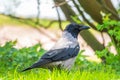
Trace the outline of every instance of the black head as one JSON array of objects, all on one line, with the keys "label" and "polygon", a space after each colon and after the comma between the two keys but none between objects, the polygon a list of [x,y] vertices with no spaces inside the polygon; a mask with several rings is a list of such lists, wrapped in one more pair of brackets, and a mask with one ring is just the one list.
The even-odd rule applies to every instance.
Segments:
[{"label": "black head", "polygon": [[73,23],[69,24],[65,29],[64,31],[66,34],[66,32],[71,34],[73,37],[77,38],[79,32],[83,30],[89,29],[90,27],[82,25],[76,24],[77,23]]},{"label": "black head", "polygon": [[79,32],[83,30],[89,29],[90,27],[82,25],[76,24],[77,23],[72,23],[68,25],[65,29],[66,31],[73,32]]}]

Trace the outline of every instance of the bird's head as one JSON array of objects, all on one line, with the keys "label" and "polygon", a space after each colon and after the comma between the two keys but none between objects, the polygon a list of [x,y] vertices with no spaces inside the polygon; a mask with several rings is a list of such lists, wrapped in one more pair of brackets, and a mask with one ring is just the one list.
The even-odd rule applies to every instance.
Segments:
[{"label": "bird's head", "polygon": [[76,37],[77,37],[78,33],[83,30],[89,29],[90,27],[78,24],[74,23],[69,24],[67,27],[66,27],[64,31],[69,33]]},{"label": "bird's head", "polygon": [[78,32],[78,33],[83,30],[89,29],[90,27],[82,25],[76,24],[77,23],[72,23],[68,25],[65,29],[65,31],[74,32]]}]

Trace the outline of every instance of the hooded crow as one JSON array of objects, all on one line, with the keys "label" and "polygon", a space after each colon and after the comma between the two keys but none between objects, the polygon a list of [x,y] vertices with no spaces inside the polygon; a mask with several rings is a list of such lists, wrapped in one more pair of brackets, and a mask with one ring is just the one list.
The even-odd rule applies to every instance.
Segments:
[{"label": "hooded crow", "polygon": [[90,27],[82,25],[76,24],[77,23],[72,23],[68,25],[67,26],[63,32],[62,36],[52,48],[43,55],[42,56],[38,61],[31,66],[23,70],[24,71],[29,70],[35,68],[46,68],[50,69],[57,68],[61,69],[62,68],[66,69],[70,69],[74,63],[75,59],[79,52],[80,48],[77,38],[80,31],[85,30],[90,28]]}]

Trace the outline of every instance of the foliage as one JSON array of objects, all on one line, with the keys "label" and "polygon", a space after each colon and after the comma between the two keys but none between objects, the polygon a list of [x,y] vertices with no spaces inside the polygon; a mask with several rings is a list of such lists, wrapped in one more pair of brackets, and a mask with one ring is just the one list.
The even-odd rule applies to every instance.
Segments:
[{"label": "foliage", "polygon": [[[112,20],[108,17],[110,17],[110,14],[106,15],[103,17],[103,24],[98,24],[97,28],[99,29],[97,30],[103,31],[104,30],[108,31],[108,33],[110,36],[112,40],[112,42],[110,42],[106,48],[101,51],[96,51],[97,56],[100,58],[104,58],[105,60],[106,65],[108,65],[112,68],[117,69],[115,70],[120,70],[119,65],[120,67],[120,27],[119,29],[120,25],[120,22],[115,20]],[[114,55],[114,53],[111,53],[108,48],[112,45],[114,45],[115,46],[118,53],[117,55]]]},{"label": "foliage", "polygon": [[40,44],[35,45],[32,47],[25,48],[19,49],[14,48],[14,46],[16,42],[17,41],[9,41],[11,42],[7,42],[4,46],[0,46],[0,66],[1,64],[0,70],[3,70],[4,71],[3,69],[5,69],[5,71],[10,70],[15,69],[17,67],[23,66],[24,68],[24,65],[32,64],[30,63],[36,61],[41,54],[45,52],[45,50],[41,48]]},{"label": "foliage", "polygon": [[102,65],[106,65],[117,71],[120,70],[120,66],[119,68],[120,64],[120,56],[118,55],[114,55],[113,53],[109,52],[109,51],[106,47],[104,50],[100,51],[96,51],[96,53],[98,57],[99,58],[103,58],[104,56],[105,62],[103,63],[106,63]]},{"label": "foliage", "polygon": [[119,55],[120,51],[120,21],[114,20],[112,20],[108,17],[110,17],[110,14],[106,15],[103,17],[103,24],[100,24],[97,26],[98,30],[102,31],[103,30],[107,30],[112,40],[112,41],[114,44],[118,52]]},{"label": "foliage", "polygon": [[113,42],[118,52],[119,55],[120,51],[120,27],[119,29],[120,25],[120,22],[115,20],[112,20],[108,17],[110,17],[110,14],[106,15],[103,17],[103,24],[100,24],[97,26],[98,30],[102,31],[103,30],[107,30],[112,40],[112,44]]}]

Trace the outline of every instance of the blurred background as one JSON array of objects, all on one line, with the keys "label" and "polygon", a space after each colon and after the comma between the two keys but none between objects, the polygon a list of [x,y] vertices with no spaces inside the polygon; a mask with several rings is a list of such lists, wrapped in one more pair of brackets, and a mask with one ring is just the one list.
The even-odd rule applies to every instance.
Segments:
[{"label": "blurred background", "polygon": [[[55,43],[60,37],[64,28],[70,23],[73,22],[90,26],[91,28],[90,30],[81,32],[79,36],[79,40],[81,48],[81,51],[83,51],[83,55],[90,56],[89,59],[93,60],[97,60],[99,59],[95,56],[96,51],[102,51],[107,49],[111,53],[115,54],[119,53],[120,41],[120,31],[119,26],[120,28],[120,21],[119,23],[120,17],[120,0],[69,0],[20,0],[0,0],[0,45],[4,45],[6,42],[10,41],[14,41],[16,40],[17,42],[15,46],[16,48],[20,48],[32,46],[38,43],[40,43],[45,50],[49,50]],[[102,55],[100,58],[104,60],[105,57]],[[108,53],[104,54],[107,55],[107,54]]]}]

